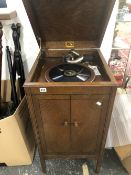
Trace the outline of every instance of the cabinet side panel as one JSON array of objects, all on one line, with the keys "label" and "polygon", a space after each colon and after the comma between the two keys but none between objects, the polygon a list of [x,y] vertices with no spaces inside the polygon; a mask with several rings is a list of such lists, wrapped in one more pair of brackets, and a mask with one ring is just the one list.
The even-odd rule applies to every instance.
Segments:
[{"label": "cabinet side panel", "polygon": [[42,168],[42,169],[45,173],[46,168],[44,155],[45,153],[46,152],[44,143],[41,143],[39,130],[37,121],[36,119],[35,110],[32,97],[31,93],[30,88],[25,88],[27,102],[30,114],[30,117],[34,133],[36,142],[37,144],[40,157]]},{"label": "cabinet side panel", "polygon": [[114,101],[116,94],[117,87],[112,87],[110,94],[110,98],[109,98],[107,106],[106,112],[105,116],[106,114],[106,119],[104,123],[104,125],[102,137],[100,149],[99,153],[97,157],[97,161],[96,172],[99,172],[100,170],[100,168],[103,156],[104,153],[106,140],[109,126],[112,112]]}]

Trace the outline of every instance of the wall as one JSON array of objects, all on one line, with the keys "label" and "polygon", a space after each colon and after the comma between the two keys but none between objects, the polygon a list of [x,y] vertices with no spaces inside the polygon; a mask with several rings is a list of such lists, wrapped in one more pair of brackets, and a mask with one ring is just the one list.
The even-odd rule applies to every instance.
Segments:
[{"label": "wall", "polygon": [[116,2],[111,15],[108,25],[106,30],[105,35],[102,42],[101,49],[102,52],[106,60],[107,63],[110,57],[112,45],[113,38],[115,25],[117,12],[118,12],[118,7],[119,3],[118,2],[120,1],[116,0]]},{"label": "wall", "polygon": [[[7,4],[9,9],[16,9],[17,13],[17,18],[11,21],[5,21],[3,23],[4,27],[3,46],[3,55],[2,74],[2,79],[8,79],[9,77],[8,69],[7,64],[6,56],[5,51],[5,46],[8,44],[11,48],[12,52],[12,54],[14,49],[12,37],[12,31],[10,28],[12,23],[15,22],[20,22],[22,25],[22,34],[21,38],[22,52],[22,57],[25,69],[26,74],[27,76],[27,74],[31,68],[39,51],[38,45],[37,43],[33,32],[29,21],[23,5],[22,0],[16,0],[10,1],[12,0],[7,0]],[[111,48],[113,35],[115,23],[115,18],[117,10],[117,2],[116,4],[111,17],[109,23],[108,27],[106,31],[106,34],[103,40],[103,42],[101,46],[101,49],[107,61],[109,59],[110,55]]]},{"label": "wall", "polygon": [[22,55],[23,62],[25,69],[26,76],[27,74],[31,68],[38,54],[39,50],[38,44],[37,43],[33,32],[29,21],[25,10],[23,5],[22,0],[16,0],[10,1],[12,0],[6,0],[9,9],[16,9],[17,13],[17,18],[12,20],[13,21],[4,21],[2,22],[4,27],[3,28],[4,33],[3,40],[3,57],[2,62],[3,60],[2,67],[2,79],[7,79],[9,78],[9,74],[7,64],[7,62],[5,50],[6,45],[9,45],[11,49],[11,50],[13,54],[14,46],[12,36],[11,24],[14,23],[20,22],[22,26],[21,29],[21,37]]}]

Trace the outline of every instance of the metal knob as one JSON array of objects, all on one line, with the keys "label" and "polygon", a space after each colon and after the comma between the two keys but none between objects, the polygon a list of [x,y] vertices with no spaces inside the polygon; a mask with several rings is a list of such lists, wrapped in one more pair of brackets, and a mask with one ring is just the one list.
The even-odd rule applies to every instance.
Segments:
[{"label": "metal knob", "polygon": [[64,126],[68,126],[68,122],[66,120],[64,123]]},{"label": "metal knob", "polygon": [[76,127],[78,127],[78,122],[76,120],[74,123],[75,128]]},{"label": "metal knob", "polygon": [[96,103],[97,106],[102,106],[102,102],[98,101]]}]

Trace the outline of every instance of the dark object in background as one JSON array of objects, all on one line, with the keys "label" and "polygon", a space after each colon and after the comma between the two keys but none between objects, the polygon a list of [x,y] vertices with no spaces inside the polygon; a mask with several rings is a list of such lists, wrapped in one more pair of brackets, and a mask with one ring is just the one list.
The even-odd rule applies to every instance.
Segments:
[{"label": "dark object in background", "polygon": [[17,50],[14,52],[14,58],[13,69],[13,73],[15,76],[16,78],[16,71],[19,77],[18,76],[19,89],[20,87],[21,100],[23,98],[25,94],[24,90],[23,85],[25,81],[25,77],[24,72],[23,64],[20,52],[21,51]]},{"label": "dark object in background", "polygon": [[9,102],[1,102],[1,108],[0,115],[0,119],[3,119],[13,114],[17,107],[19,103],[18,104],[18,100],[16,90],[15,82],[14,80],[12,70],[13,72],[12,68],[12,64],[11,55],[8,45],[6,48],[7,60],[9,69],[10,77],[11,84],[13,97],[13,100]]},{"label": "dark object in background", "polygon": [[0,114],[1,112],[1,80],[2,66],[2,39],[3,33],[2,29],[3,27],[1,23],[0,24]]},{"label": "dark object in background", "polygon": [[95,56],[86,54],[82,55],[84,56],[84,61],[87,62],[94,62],[95,60]]},{"label": "dark object in background", "polygon": [[3,119],[13,114],[14,113],[16,108],[14,108],[14,105],[12,101],[8,102],[2,102],[1,107],[2,111],[1,109],[0,118],[1,119]]},{"label": "dark object in background", "polygon": [[0,8],[6,8],[7,7],[6,0],[0,0]]},{"label": "dark object in background", "polygon": [[14,43],[15,48],[15,52],[17,50],[21,51],[21,48],[19,40],[20,38],[20,27],[21,27],[20,23],[17,23],[15,26],[14,22],[11,27],[13,31],[12,35]]},{"label": "dark object in background", "polygon": [[7,58],[9,71],[10,75],[11,86],[12,90],[13,100],[12,99],[14,107],[15,109],[18,105],[18,99],[16,91],[15,80],[13,76],[13,69],[12,65],[11,54],[8,46],[7,45],[6,50]]},{"label": "dark object in background", "polygon": [[[17,23],[15,26],[14,22],[11,27],[13,32],[12,35],[14,43],[15,49],[14,53],[13,68],[13,75],[15,82],[16,80],[16,72],[18,76],[18,79],[19,87],[20,91],[21,99],[23,98],[25,94],[24,90],[23,85],[25,81],[25,77],[23,64],[21,54],[21,48],[19,40],[20,38],[20,30],[21,26],[20,23]],[[12,96],[13,99],[13,91],[11,96]]]}]

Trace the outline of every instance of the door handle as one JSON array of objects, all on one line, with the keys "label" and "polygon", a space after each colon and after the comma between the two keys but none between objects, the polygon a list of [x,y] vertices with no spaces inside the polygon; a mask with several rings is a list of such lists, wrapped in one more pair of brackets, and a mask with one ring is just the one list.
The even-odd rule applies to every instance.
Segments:
[{"label": "door handle", "polygon": [[80,124],[76,121],[72,122],[64,121],[63,125],[66,126],[72,125],[76,127],[80,126],[78,125]]},{"label": "door handle", "polygon": [[80,124],[76,121],[73,123],[75,127],[78,127],[79,125]]},{"label": "door handle", "polygon": [[69,122],[68,121],[64,121],[64,125],[63,123],[64,126],[68,126]]},{"label": "door handle", "polygon": [[80,124],[76,121],[69,123],[71,124],[75,127],[78,127],[79,125]]}]

